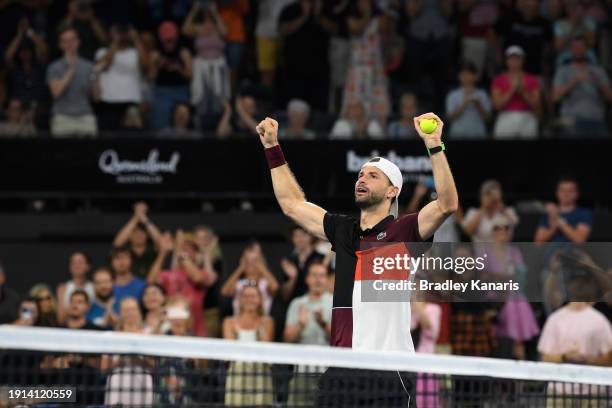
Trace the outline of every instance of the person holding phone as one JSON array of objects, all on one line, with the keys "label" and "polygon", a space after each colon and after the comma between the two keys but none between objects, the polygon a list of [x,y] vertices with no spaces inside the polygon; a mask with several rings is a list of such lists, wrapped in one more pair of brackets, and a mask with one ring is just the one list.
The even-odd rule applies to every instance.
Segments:
[{"label": "person holding phone", "polygon": [[37,303],[35,299],[29,297],[22,300],[19,305],[18,312],[18,318],[13,323],[14,325],[23,326],[36,326],[38,321],[39,311]]}]

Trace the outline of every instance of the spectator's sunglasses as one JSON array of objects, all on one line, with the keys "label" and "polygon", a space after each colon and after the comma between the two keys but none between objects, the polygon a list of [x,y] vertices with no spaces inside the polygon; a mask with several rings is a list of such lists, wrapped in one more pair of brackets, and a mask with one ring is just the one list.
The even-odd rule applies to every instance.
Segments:
[{"label": "spectator's sunglasses", "polygon": [[49,295],[45,295],[47,296],[40,296],[35,299],[40,302],[44,301],[48,301],[52,300],[52,297]]},{"label": "spectator's sunglasses", "polygon": [[499,226],[495,226],[492,228],[496,231],[502,230],[507,231],[511,228],[508,226],[503,226],[497,225]]}]

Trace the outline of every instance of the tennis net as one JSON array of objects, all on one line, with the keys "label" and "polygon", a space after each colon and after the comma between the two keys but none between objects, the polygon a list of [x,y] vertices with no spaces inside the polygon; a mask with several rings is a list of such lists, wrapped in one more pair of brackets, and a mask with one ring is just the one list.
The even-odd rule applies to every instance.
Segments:
[{"label": "tennis net", "polygon": [[[333,406],[340,407],[525,407],[612,407],[612,368],[529,362],[459,356],[362,351],[316,346],[304,346],[273,343],[239,342],[211,339],[25,327],[0,326],[0,407],[17,403],[15,392],[30,387],[73,387],[77,406],[145,406],[168,407],[266,406],[291,407]],[[20,394],[20,403],[41,404],[36,396]]]}]

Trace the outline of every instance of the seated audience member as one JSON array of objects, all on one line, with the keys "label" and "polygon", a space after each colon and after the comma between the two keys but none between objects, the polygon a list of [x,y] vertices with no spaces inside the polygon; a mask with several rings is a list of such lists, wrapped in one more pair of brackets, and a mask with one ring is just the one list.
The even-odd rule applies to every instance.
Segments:
[{"label": "seated audience member", "polygon": [[563,123],[563,136],[580,138],[604,137],[608,134],[606,119],[606,102],[612,102],[612,89],[608,75],[602,67],[588,61],[586,57],[587,48],[585,39],[580,36],[571,41],[571,59],[568,64],[558,67],[554,74],[552,100],[561,104],[560,112]]},{"label": "seated audience member", "polygon": [[16,291],[6,285],[6,274],[1,263],[0,265],[0,324],[10,323],[16,320],[18,316],[18,308],[20,301],[19,296]]},{"label": "seated audience member", "polygon": [[508,220],[510,227],[510,234],[519,221],[519,217],[513,207],[507,207],[503,201],[501,184],[495,180],[488,180],[482,183],[480,190],[480,208],[470,208],[463,219],[462,226],[465,233],[475,242],[493,242],[493,220],[500,216],[504,217]]},{"label": "seated audience member", "polygon": [[492,107],[489,97],[485,90],[476,87],[478,73],[475,66],[471,63],[465,63],[462,66],[458,76],[460,86],[449,93],[446,99],[446,110],[447,120],[450,124],[449,138],[458,139],[483,139],[487,138],[487,132],[486,123],[490,116]]},{"label": "seated audience member", "polygon": [[[242,342],[273,341],[274,335],[274,323],[272,319],[264,314],[263,305],[263,297],[258,287],[253,285],[245,285],[240,292],[238,312],[235,316],[225,318],[223,322],[223,338],[227,340],[236,340]],[[272,404],[274,394],[271,375],[268,366],[264,363],[231,362],[226,380],[225,404],[231,406],[256,406]]]},{"label": "seated audience member", "polygon": [[101,48],[95,53],[96,69],[101,71],[99,75],[100,99],[98,106],[98,111],[99,126],[101,130],[117,130],[122,128],[123,120],[128,107],[138,105],[142,102],[141,79],[141,71],[147,64],[148,55],[145,50],[135,29],[124,24],[115,24],[110,28],[111,46]]},{"label": "seated audience member", "polygon": [[527,73],[523,70],[524,50],[518,46],[514,45],[507,48],[505,53],[507,70],[494,78],[492,82],[491,87],[493,105],[498,112],[494,128],[494,137],[498,139],[518,138],[533,139],[538,136],[538,117],[541,112],[541,85],[538,79],[534,75]]},{"label": "seated audience member", "polygon": [[57,313],[56,301],[49,286],[45,284],[37,284],[30,289],[29,294],[31,298],[35,299],[38,305],[39,311],[38,325],[45,327],[58,327],[59,325]]},{"label": "seated audience member", "polygon": [[140,300],[146,285],[145,281],[133,275],[131,268],[132,259],[129,250],[124,248],[114,248],[111,253],[111,266],[115,277],[113,287],[114,298],[113,307],[113,312],[118,314],[122,300],[129,297]]},{"label": "seated audience member", "polygon": [[401,96],[400,103],[400,119],[395,121],[391,122],[387,128],[387,138],[392,139],[417,139],[418,135],[414,126],[414,117],[418,116],[418,102],[416,96],[411,93],[406,93]]},{"label": "seated audience member", "polygon": [[90,261],[87,255],[82,252],[73,252],[69,259],[69,271],[71,278],[69,281],[59,284],[57,288],[57,294],[58,318],[60,323],[64,323],[65,314],[65,310],[70,301],[70,298],[73,292],[78,289],[84,290],[92,300],[94,296],[94,290],[92,282],[89,280],[87,275],[91,269]]},{"label": "seated audience member", "polygon": [[150,220],[148,216],[148,207],[146,203],[142,202],[134,203],[133,214],[129,221],[125,224],[115,237],[113,243],[114,248],[126,248],[131,255],[132,261],[131,267],[134,274],[140,278],[145,279],[157,255],[157,248],[159,247],[162,235],[158,228]]},{"label": "seated audience member", "polygon": [[557,204],[552,203],[546,204],[546,213],[541,216],[534,238],[534,242],[571,242],[579,244],[587,241],[590,235],[593,223],[592,214],[588,209],[577,206],[577,202],[579,197],[579,189],[577,181],[571,178],[563,178],[558,181],[556,189],[556,194]]},{"label": "seated audience member", "polygon": [[171,119],[172,108],[180,103],[189,103],[190,98],[189,85],[192,75],[192,55],[188,48],[181,45],[178,28],[173,21],[164,21],[158,28],[159,49],[151,52],[148,74],[149,80],[154,84],[153,93],[153,105],[151,115],[151,127],[155,130],[163,129],[168,127]]},{"label": "seated audience member", "polygon": [[308,290],[306,279],[309,268],[312,264],[323,261],[323,255],[318,252],[314,246],[315,238],[300,226],[296,225],[291,229],[291,242],[294,247],[290,256],[281,260],[281,268],[287,278],[281,284],[281,291],[282,297],[285,302],[289,302],[298,297],[305,295]]},{"label": "seated audience member", "polygon": [[314,139],[316,136],[315,132],[306,128],[310,114],[310,106],[305,101],[298,99],[292,99],[288,104],[287,109],[288,121],[287,126],[282,127],[279,132],[279,137],[287,139]]},{"label": "seated audience member", "polygon": [[334,125],[331,132],[330,138],[335,139],[382,139],[384,136],[384,132],[380,123],[375,120],[370,120],[364,104],[358,100],[354,100],[347,103],[343,113],[342,117],[337,120]]},{"label": "seated audience member", "polygon": [[585,1],[577,0],[569,0],[562,3],[564,7],[566,16],[555,21],[554,26],[554,43],[557,54],[556,65],[561,66],[571,59],[571,43],[573,38],[577,36],[583,37],[586,43],[585,58],[588,58],[590,62],[594,63],[598,60],[594,51],[597,41],[597,25],[596,21],[585,13]]},{"label": "seated audience member", "polygon": [[91,98],[98,92],[94,82],[95,75],[93,63],[80,57],[78,53],[79,47],[79,36],[74,28],[65,28],[59,35],[60,46],[63,56],[50,64],[47,70],[47,81],[53,100],[51,126],[51,134],[57,137],[74,136],[95,136],[98,130],[97,121],[91,103]]},{"label": "seated audience member", "polygon": [[231,102],[227,101],[225,103],[223,115],[217,127],[216,133],[219,138],[225,138],[229,136],[247,136],[256,135],[257,122],[254,117],[257,113],[258,108],[256,99],[252,96],[248,95],[236,96],[235,105],[235,111],[232,110]]},{"label": "seated audience member", "polygon": [[90,306],[89,295],[83,289],[76,289],[70,296],[69,304],[66,310],[66,318],[64,323],[66,328],[71,329],[94,330],[100,330],[100,328],[86,319],[86,316]]},{"label": "seated audience member", "polygon": [[[435,349],[441,326],[442,311],[440,306],[434,303],[419,301],[412,301],[410,304],[412,313],[411,324],[411,333],[415,343],[415,351],[419,353],[435,353]],[[435,375],[423,373],[417,374],[416,389],[416,395],[417,407],[442,407],[439,395],[439,385]]]},{"label": "seated audience member", "polygon": [[158,137],[165,138],[183,138],[187,139],[200,138],[201,134],[197,131],[191,128],[191,111],[189,105],[183,103],[175,105],[172,115],[172,120],[171,127],[163,129],[158,132]]},{"label": "seated audience member", "polygon": [[308,289],[307,293],[292,300],[289,306],[284,334],[284,341],[292,343],[307,344],[328,345],[331,332],[331,318],[332,300],[333,296],[327,291],[327,269],[321,262],[317,262],[310,265],[305,279]]},{"label": "seated audience member", "polygon": [[38,321],[39,317],[39,308],[37,303],[35,299],[31,298],[25,298],[18,302],[16,318],[12,323],[13,325],[22,326],[37,326]]},{"label": "seated audience member", "polygon": [[[171,233],[166,233],[163,238],[159,254],[152,266],[147,278],[148,284],[158,283],[163,287],[168,297],[180,297],[189,301],[191,313],[193,320],[193,331],[196,336],[206,336],[206,330],[203,319],[203,309],[206,290],[217,280],[217,276],[213,271],[198,267],[196,260],[198,248],[194,241],[177,236],[176,243],[174,242]],[[176,245],[177,254],[177,265],[171,270],[162,270],[163,263]]]},{"label": "seated audience member", "polygon": [[33,123],[32,111],[24,111],[22,108],[22,102],[18,99],[14,98],[9,101],[9,104],[7,110],[7,116],[5,121],[0,122],[0,138],[5,137],[24,137],[33,136],[37,133]]},{"label": "seated audience member", "polygon": [[142,132],[145,128],[145,123],[142,111],[139,107],[135,105],[130,105],[125,111],[125,113],[122,119],[122,126],[125,133],[130,132]]},{"label": "seated audience member", "polygon": [[142,302],[144,313],[144,332],[147,334],[163,334],[168,331],[169,327],[166,317],[167,308],[166,307],[166,297],[164,288],[160,285],[156,283],[153,284],[149,283],[146,287],[143,293]]},{"label": "seated audience member", "polygon": [[262,253],[261,247],[257,242],[249,245],[244,249],[238,266],[225,282],[221,289],[221,295],[227,297],[233,298],[233,307],[234,315],[239,314],[239,303],[242,289],[246,286],[255,285],[258,287],[262,300],[263,313],[268,316],[272,305],[272,301],[279,287],[278,282],[268,268]]},{"label": "seated audience member", "polygon": [[[591,365],[612,366],[612,327],[604,315],[594,309],[589,302],[570,302],[565,306],[559,309],[550,315],[544,325],[538,346],[542,361],[551,363],[582,364]],[[555,383],[548,386],[547,407],[559,408],[570,405],[591,406],[601,406],[596,396],[601,392],[606,394],[605,387],[567,383]],[[592,396],[593,401],[589,401]]]},{"label": "seated audience member", "polygon": [[106,268],[98,268],[93,274],[94,295],[91,302],[90,308],[86,316],[87,320],[100,327],[114,327],[117,317],[113,311],[113,307],[115,300],[113,290],[113,277],[111,271]]}]

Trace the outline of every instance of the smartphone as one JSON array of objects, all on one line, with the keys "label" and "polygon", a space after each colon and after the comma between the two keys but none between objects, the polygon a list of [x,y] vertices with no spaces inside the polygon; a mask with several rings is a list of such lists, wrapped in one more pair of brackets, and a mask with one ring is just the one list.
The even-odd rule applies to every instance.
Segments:
[{"label": "smartphone", "polygon": [[30,308],[24,307],[20,309],[20,319],[23,320],[31,321],[33,317],[33,312]]}]

